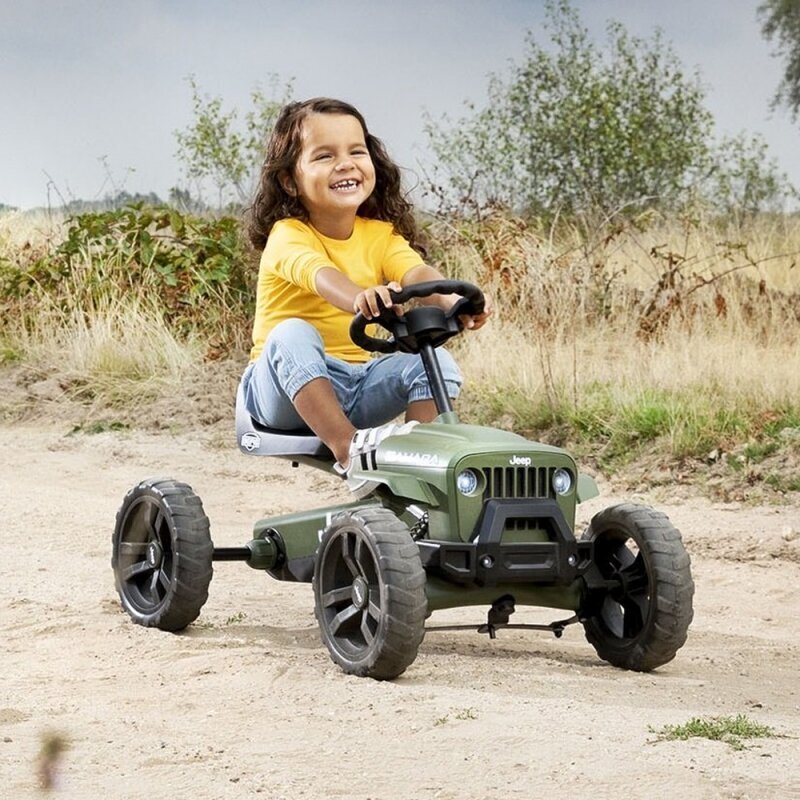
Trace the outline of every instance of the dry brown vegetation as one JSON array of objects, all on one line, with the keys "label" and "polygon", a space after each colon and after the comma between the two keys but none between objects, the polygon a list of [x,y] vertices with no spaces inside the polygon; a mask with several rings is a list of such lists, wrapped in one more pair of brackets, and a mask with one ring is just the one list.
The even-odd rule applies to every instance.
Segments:
[{"label": "dry brown vegetation", "polygon": [[[462,415],[570,447],[608,473],[623,474],[630,464],[648,463],[647,473],[668,471],[669,476],[715,472],[728,476],[740,495],[765,488],[782,493],[800,490],[800,446],[794,433],[800,428],[800,359],[797,348],[800,317],[800,280],[796,263],[800,249],[800,223],[795,216],[779,216],[721,222],[703,218],[663,218],[652,212],[625,222],[608,221],[591,231],[561,224],[546,230],[508,215],[491,215],[479,222],[437,220],[430,225],[431,259],[449,275],[475,281],[492,297],[496,312],[491,325],[454,343],[468,384],[461,402]],[[200,327],[176,329],[165,316],[156,295],[99,283],[90,305],[81,286],[73,294],[85,299],[66,307],[42,290],[5,303],[0,348],[14,390],[7,392],[1,410],[8,419],[31,414],[37,395],[79,400],[89,419],[146,420],[149,409],[170,407],[167,401],[203,384],[221,387],[217,398],[197,393],[218,410],[206,409],[202,418],[221,419],[228,415],[234,383],[246,356],[242,340],[225,342]],[[45,257],[64,234],[62,220],[10,215],[0,218],[0,260],[21,266]],[[247,311],[234,306],[215,311],[215,317],[246,318]],[[98,268],[89,253],[81,268],[84,280]]]}]

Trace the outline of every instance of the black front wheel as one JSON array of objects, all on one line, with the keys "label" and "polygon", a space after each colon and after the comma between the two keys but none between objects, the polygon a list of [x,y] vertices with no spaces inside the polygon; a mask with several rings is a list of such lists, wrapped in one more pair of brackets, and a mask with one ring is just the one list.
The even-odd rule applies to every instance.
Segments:
[{"label": "black front wheel", "polygon": [[618,667],[639,671],[650,671],[672,660],[685,642],[693,614],[694,585],[691,574],[689,556],[685,549],[679,532],[664,514],[645,506],[622,504],[600,511],[592,520],[583,538],[594,540],[594,564],[607,589],[592,591],[582,612],[585,635],[602,659]]},{"label": "black front wheel", "polygon": [[212,575],[213,544],[210,537],[209,522],[199,497],[185,484],[165,479],[144,480],[127,493],[117,514],[112,541],[112,563],[117,591],[124,609],[136,623],[169,631],[180,631],[196,619],[208,596],[208,588]]},{"label": "black front wheel", "polygon": [[407,527],[393,514],[384,508],[371,508],[338,514],[324,532],[316,556],[314,580],[315,609],[323,642],[328,648],[332,659],[345,673],[382,680],[390,680],[400,675],[414,660],[424,635],[424,621],[427,610],[424,572],[417,547]]}]

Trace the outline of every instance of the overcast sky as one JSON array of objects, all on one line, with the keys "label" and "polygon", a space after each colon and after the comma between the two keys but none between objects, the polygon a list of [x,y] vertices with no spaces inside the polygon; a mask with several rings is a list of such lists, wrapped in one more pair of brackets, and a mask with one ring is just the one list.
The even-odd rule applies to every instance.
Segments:
[{"label": "overcast sky", "polygon": [[[543,0],[285,0],[229,0],[225,3],[205,0],[0,0],[0,202],[25,208],[77,198],[90,199],[103,196],[116,186],[131,192],[156,192],[165,199],[171,187],[181,182],[174,132],[191,122],[191,94],[185,78],[193,74],[205,93],[222,96],[228,106],[247,110],[250,91],[276,72],[284,81],[294,77],[297,98],[326,94],[350,101],[362,110],[372,131],[385,141],[397,162],[413,171],[426,155],[422,112],[460,114],[465,100],[482,101],[490,73],[502,73],[525,52],[525,31],[532,31],[542,43]],[[758,132],[769,142],[771,154],[796,185],[800,185],[800,123],[792,124],[784,111],[770,112],[769,102],[781,78],[782,65],[761,35],[755,0],[572,0],[592,34],[602,41],[607,19],[619,20],[632,34],[649,37],[658,25],[688,70],[699,70],[707,91],[707,102],[721,133]]]}]

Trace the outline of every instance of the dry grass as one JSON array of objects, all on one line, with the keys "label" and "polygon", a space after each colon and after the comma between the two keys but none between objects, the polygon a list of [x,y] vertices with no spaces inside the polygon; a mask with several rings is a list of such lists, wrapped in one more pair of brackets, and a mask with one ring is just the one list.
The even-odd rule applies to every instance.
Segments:
[{"label": "dry grass", "polygon": [[551,340],[595,337],[612,328],[619,334],[660,341],[684,333],[702,338],[755,339],[765,347],[793,338],[800,307],[800,217],[764,218],[748,225],[654,218],[605,227],[584,238],[575,227],[543,232],[514,219],[497,216],[478,226],[440,226],[436,231],[442,243],[436,255],[448,274],[476,282],[494,298],[497,315],[533,335],[544,334]]},{"label": "dry grass", "polygon": [[577,398],[585,387],[598,384],[613,384],[613,394],[634,393],[644,388],[680,393],[687,390],[711,389],[721,401],[728,396],[745,397],[768,404],[787,402],[800,396],[800,358],[795,335],[772,335],[766,345],[752,338],[732,339],[728,329],[714,332],[685,330],[676,326],[656,342],[640,340],[633,331],[611,327],[578,332],[573,336],[550,338],[534,335],[514,323],[495,321],[478,333],[471,334],[459,348],[459,362],[471,380],[486,385],[503,385],[512,382],[531,397],[563,391],[570,397]]},{"label": "dry grass", "polygon": [[[673,457],[694,456],[776,436],[782,427],[800,427],[799,283],[794,262],[800,251],[800,231],[794,217],[764,218],[744,224],[648,217],[589,233],[568,227],[545,231],[501,215],[475,224],[434,224],[432,259],[449,275],[477,282],[493,300],[496,312],[489,326],[452,343],[468,382],[461,412],[477,421],[501,425],[557,443],[600,448],[609,465],[636,454],[644,444]],[[87,307],[83,286],[94,277],[93,299],[103,279],[77,269],[59,285],[61,308],[65,297],[75,298],[67,312],[56,312],[45,297],[29,298],[17,320],[5,322],[0,332],[0,355],[10,352],[42,375],[57,374],[72,395],[111,405],[134,403],[180,385],[209,348],[209,342],[182,338],[164,323],[154,298],[107,293]],[[0,220],[0,252],[27,253],[58,233],[41,220],[25,223],[8,215]],[[214,309],[211,314],[235,313],[233,309]]]},{"label": "dry grass", "polygon": [[[459,361],[468,380],[465,400],[469,415],[563,444],[601,446],[608,465],[637,455],[644,446],[656,447],[672,457],[700,456],[714,449],[728,449],[800,422],[800,354],[800,297],[792,288],[796,279],[792,260],[800,253],[800,234],[785,221],[763,220],[757,248],[728,241],[722,235],[743,230],[720,231],[708,224],[686,225],[679,220],[612,228],[587,240],[568,230],[556,237],[500,217],[478,228],[445,229],[443,256],[451,271],[486,288],[497,311],[490,326],[456,344]],[[781,253],[769,253],[767,246],[779,247]]]},{"label": "dry grass", "polygon": [[69,313],[44,305],[35,319],[18,327],[13,338],[19,351],[18,357],[38,377],[56,377],[63,392],[74,398],[89,401],[94,405],[116,407],[141,405],[165,393],[174,393],[190,377],[201,360],[202,348],[197,340],[178,338],[166,325],[158,310],[134,298],[127,302],[115,302],[87,313],[79,310]]},{"label": "dry grass", "polygon": [[33,250],[38,253],[44,253],[50,244],[60,241],[63,236],[65,220],[64,215],[58,212],[48,213],[38,211],[14,212],[0,212],[0,258],[16,259],[24,255],[27,251]]},{"label": "dry grass", "polygon": [[[728,219],[721,221],[700,217],[666,218],[650,213],[624,228],[609,244],[606,262],[609,272],[623,272],[631,283],[645,290],[657,280],[671,258],[680,262],[683,271],[705,277],[730,271],[757,283],[764,281],[767,289],[793,293],[800,288],[800,267],[797,263],[800,255],[800,219],[796,216],[761,216],[756,219]],[[602,231],[594,237],[595,244],[604,237]]]}]

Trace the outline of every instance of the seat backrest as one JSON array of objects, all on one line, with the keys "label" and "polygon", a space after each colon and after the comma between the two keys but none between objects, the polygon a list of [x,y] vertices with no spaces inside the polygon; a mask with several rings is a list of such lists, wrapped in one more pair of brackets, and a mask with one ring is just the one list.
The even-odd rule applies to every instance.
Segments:
[{"label": "seat backrest", "polygon": [[245,406],[243,385],[240,383],[237,391],[235,415],[236,436],[239,449],[244,453],[250,455],[275,456],[305,456],[329,460],[333,459],[331,452],[323,442],[308,429],[290,431],[271,429],[263,426],[251,417]]}]

